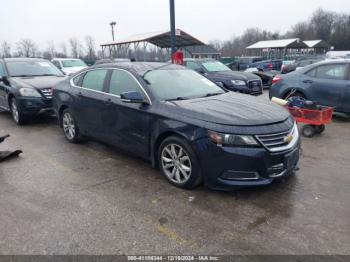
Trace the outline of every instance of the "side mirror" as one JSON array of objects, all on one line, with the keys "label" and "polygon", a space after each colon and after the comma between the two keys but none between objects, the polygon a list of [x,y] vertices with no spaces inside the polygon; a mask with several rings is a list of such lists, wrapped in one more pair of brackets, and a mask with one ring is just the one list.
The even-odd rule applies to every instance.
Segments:
[{"label": "side mirror", "polygon": [[0,76],[0,82],[2,82],[7,85],[9,85],[9,82],[7,76]]},{"label": "side mirror", "polygon": [[126,103],[145,103],[145,99],[144,98],[141,94],[140,92],[135,91],[131,91],[129,92],[125,92],[120,95],[122,101]]},{"label": "side mirror", "polygon": [[202,74],[202,75],[206,73],[204,69],[200,68],[194,70],[200,74]]}]

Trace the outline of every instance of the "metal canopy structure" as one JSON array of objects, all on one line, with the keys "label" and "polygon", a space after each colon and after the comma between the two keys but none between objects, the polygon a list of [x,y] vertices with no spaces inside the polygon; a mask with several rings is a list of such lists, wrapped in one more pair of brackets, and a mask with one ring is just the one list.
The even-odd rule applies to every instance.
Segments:
[{"label": "metal canopy structure", "polygon": [[279,40],[261,41],[256,43],[250,46],[246,47],[246,49],[288,49],[303,48],[307,48],[307,45],[298,38],[293,38],[295,39],[283,39]]},{"label": "metal canopy structure", "polygon": [[326,48],[324,49],[330,48],[330,45],[324,41],[322,40],[311,40],[309,41],[304,41],[304,42],[307,46],[309,48]]},{"label": "metal canopy structure", "polygon": [[277,40],[261,41],[247,47],[246,48],[247,52],[251,55],[260,56],[268,58],[282,58],[289,54],[297,53],[299,51],[297,50],[308,48],[308,46],[302,41],[298,38],[294,38],[292,39],[283,39]]},{"label": "metal canopy structure", "polygon": [[[106,49],[109,50],[109,54],[116,56],[120,55],[127,56],[130,48],[137,50],[142,43],[144,51],[146,50],[148,44],[151,44],[161,49],[167,49],[171,48],[171,32],[167,30],[168,31],[162,31],[150,33],[134,35],[125,39],[121,39],[118,41],[109,43],[101,44],[103,56],[104,58]],[[196,38],[185,32],[180,29],[176,29],[176,47],[179,48],[183,47],[201,45],[205,45],[204,43]],[[169,53],[169,50],[166,51]]]}]

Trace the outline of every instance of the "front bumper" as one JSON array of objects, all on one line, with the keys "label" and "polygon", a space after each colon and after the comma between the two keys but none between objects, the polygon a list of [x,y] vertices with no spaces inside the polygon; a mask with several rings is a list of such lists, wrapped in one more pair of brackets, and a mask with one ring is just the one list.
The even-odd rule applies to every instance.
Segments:
[{"label": "front bumper", "polygon": [[16,99],[19,107],[22,113],[26,115],[32,115],[44,113],[51,113],[53,112],[52,107],[52,99],[41,98],[29,97],[17,97]]},{"label": "front bumper", "polygon": [[287,151],[272,153],[262,147],[251,148],[247,147],[220,147],[211,142],[210,138],[204,138],[195,142],[194,149],[198,155],[205,183],[210,188],[222,190],[228,190],[239,187],[246,187],[266,185],[270,184],[275,180],[283,178],[292,175],[297,168],[299,159],[300,141],[299,139],[295,146]]}]

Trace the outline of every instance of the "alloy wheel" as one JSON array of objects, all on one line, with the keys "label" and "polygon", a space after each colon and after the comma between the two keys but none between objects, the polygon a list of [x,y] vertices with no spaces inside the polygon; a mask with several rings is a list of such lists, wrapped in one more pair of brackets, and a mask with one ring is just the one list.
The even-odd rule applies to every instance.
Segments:
[{"label": "alloy wheel", "polygon": [[192,167],[190,158],[188,154],[183,147],[177,144],[169,144],[163,148],[161,155],[162,168],[167,177],[173,182],[177,184],[182,184],[186,183],[189,179],[191,175],[192,171]]},{"label": "alloy wheel", "polygon": [[63,116],[62,122],[63,126],[63,129],[66,136],[69,140],[73,140],[76,134],[76,128],[74,120],[70,113],[66,112]]},{"label": "alloy wheel", "polygon": [[12,99],[11,104],[11,110],[13,118],[17,124],[19,121],[19,113],[16,101],[15,99]]}]

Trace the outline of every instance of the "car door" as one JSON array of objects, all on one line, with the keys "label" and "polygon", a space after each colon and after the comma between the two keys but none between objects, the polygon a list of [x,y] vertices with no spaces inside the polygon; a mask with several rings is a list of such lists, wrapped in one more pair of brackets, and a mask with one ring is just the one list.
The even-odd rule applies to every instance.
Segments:
[{"label": "car door", "polygon": [[309,71],[303,76],[301,80],[306,88],[308,94],[310,94],[309,98],[322,105],[331,106],[335,107],[340,111],[343,105],[343,100],[345,96],[345,90],[347,83],[347,73],[348,69],[347,64],[343,63],[332,63],[330,64],[326,64],[320,65],[314,68]]},{"label": "car door", "polygon": [[109,110],[104,111],[103,118],[108,134],[109,142],[115,145],[141,156],[148,156],[149,152],[149,146],[150,128],[151,115],[149,113],[150,105],[135,103],[126,103],[121,100],[120,95],[125,92],[136,91],[144,95],[146,100],[146,95],[137,79],[129,72],[121,69],[114,69],[111,74],[109,86],[109,90],[110,96],[109,101]]},{"label": "car door", "polygon": [[343,107],[342,105],[344,112],[350,114],[350,64],[348,64],[348,72],[347,81],[345,89],[345,96],[343,102]]},{"label": "car door", "polygon": [[[7,103],[6,99],[7,99],[8,88],[6,84],[2,81],[0,81],[0,107],[2,108],[6,108],[7,110]],[[4,65],[0,61],[0,77],[7,76]]]},{"label": "car door", "polygon": [[78,91],[77,97],[79,101],[76,104],[75,112],[77,117],[80,129],[82,129],[83,133],[96,138],[103,139],[105,133],[103,124],[102,119],[102,112],[106,109],[107,105],[106,102],[109,96],[106,92],[107,74],[108,76],[109,70],[107,69],[95,69],[87,72],[83,77],[81,81],[81,87]]}]

